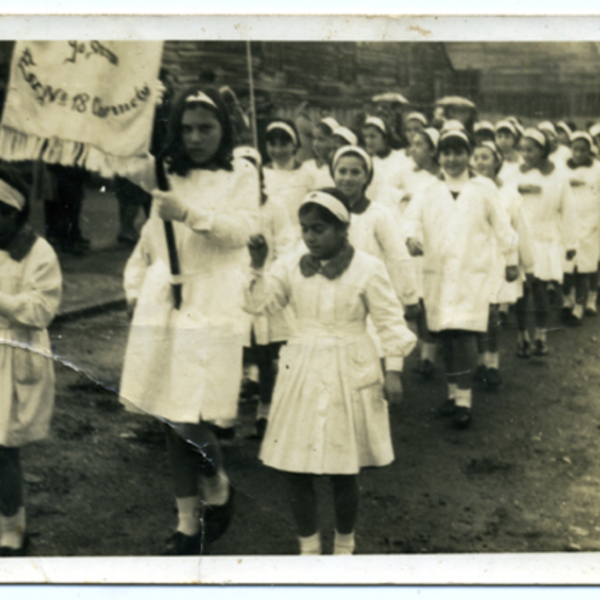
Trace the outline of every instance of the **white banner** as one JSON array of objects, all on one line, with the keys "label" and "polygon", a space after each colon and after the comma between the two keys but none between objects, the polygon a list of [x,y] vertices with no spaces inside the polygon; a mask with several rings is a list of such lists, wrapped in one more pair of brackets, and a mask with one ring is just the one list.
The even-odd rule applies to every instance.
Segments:
[{"label": "white banner", "polygon": [[96,41],[17,41],[13,53],[8,91],[0,128],[0,157],[6,160],[22,160],[39,159],[49,163],[81,166],[108,176],[125,161],[137,161],[148,152],[156,102],[157,81],[162,53],[162,42]]}]

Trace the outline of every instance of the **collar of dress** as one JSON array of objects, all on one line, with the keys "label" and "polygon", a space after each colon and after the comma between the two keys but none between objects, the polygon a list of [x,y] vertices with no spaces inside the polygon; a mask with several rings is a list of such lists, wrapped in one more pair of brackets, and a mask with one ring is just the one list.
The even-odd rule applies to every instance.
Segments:
[{"label": "collar of dress", "polygon": [[592,166],[594,161],[590,156],[584,163],[580,164],[576,164],[571,157],[569,160],[568,158],[567,165],[569,168],[574,170],[580,167],[586,167],[588,168]]},{"label": "collar of dress", "polygon": [[300,269],[303,276],[309,278],[319,273],[329,280],[335,279],[339,277],[347,270],[350,265],[355,253],[353,246],[347,240],[339,253],[323,265],[320,260],[309,253],[302,256],[300,262]]},{"label": "collar of dress", "polygon": [[32,248],[38,237],[37,233],[27,224],[22,227],[19,230],[4,249],[9,255],[11,259],[17,262],[20,262],[28,255]]},{"label": "collar of dress", "polygon": [[363,197],[352,205],[350,207],[350,212],[353,214],[363,214],[367,210],[371,203],[371,202],[367,197],[363,195]]},{"label": "collar of dress", "polygon": [[555,166],[553,162],[547,159],[545,159],[542,163],[540,167],[529,167],[524,163],[520,165],[519,169],[521,173],[526,173],[534,169],[538,169],[541,173],[541,174],[546,176],[551,174],[554,170]]}]

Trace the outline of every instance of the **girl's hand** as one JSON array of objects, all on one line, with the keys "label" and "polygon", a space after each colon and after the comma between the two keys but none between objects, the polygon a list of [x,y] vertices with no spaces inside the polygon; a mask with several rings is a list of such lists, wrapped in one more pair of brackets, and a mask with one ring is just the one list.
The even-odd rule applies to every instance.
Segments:
[{"label": "girl's hand", "polygon": [[172,192],[163,192],[155,189],[152,193],[153,201],[157,209],[157,213],[162,220],[169,221],[183,221],[187,218],[188,208],[185,202],[181,200]]},{"label": "girl's hand", "polygon": [[269,248],[265,238],[262,234],[252,235],[248,244],[248,248],[250,253],[252,268],[257,269],[263,268],[267,257]]},{"label": "girl's hand", "polygon": [[385,376],[384,390],[386,399],[390,405],[395,405],[401,402],[403,395],[403,390],[401,380],[401,373],[397,371],[386,371]]},{"label": "girl's hand", "polygon": [[157,83],[156,94],[156,105],[159,106],[163,103],[165,95],[167,91],[167,88],[163,82],[159,79]]},{"label": "girl's hand", "polygon": [[514,266],[507,266],[505,270],[505,278],[507,282],[512,282],[516,281],[519,275],[519,270],[518,266],[512,265]]},{"label": "girl's hand", "polygon": [[423,250],[422,245],[419,241],[413,238],[407,238],[406,242],[410,255],[414,257],[418,256],[422,256],[424,254]]},{"label": "girl's hand", "polygon": [[137,303],[137,298],[132,298],[134,299],[129,299],[127,302],[127,316],[129,320],[132,320],[135,310]]},{"label": "girl's hand", "polygon": [[576,251],[575,249],[571,249],[566,252],[566,260],[569,261],[574,259],[576,255]]}]

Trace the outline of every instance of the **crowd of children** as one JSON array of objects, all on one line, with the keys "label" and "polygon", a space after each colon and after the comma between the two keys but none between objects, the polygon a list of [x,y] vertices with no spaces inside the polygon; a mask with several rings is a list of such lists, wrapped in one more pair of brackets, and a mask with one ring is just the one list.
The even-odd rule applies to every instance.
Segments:
[{"label": "crowd of children", "polygon": [[[166,151],[128,179],[153,195],[152,210],[125,270],[125,288],[132,318],[120,390],[126,408],[151,415],[163,421],[179,519],[165,553],[173,555],[197,554],[226,531],[234,508],[234,490],[229,481],[219,439],[234,425],[244,362],[257,366],[259,396],[254,437],[261,439],[260,461],[285,475],[302,554],[321,554],[315,477],[325,475],[331,478],[336,525],[334,554],[352,554],[359,499],[358,475],[362,467],[384,466],[394,460],[387,405],[401,400],[404,359],[420,343],[419,374],[431,378],[438,351],[443,358],[447,391],[437,412],[461,429],[471,426],[474,379],[496,390],[502,383],[498,340],[500,327],[510,308],[517,319],[516,353],[519,357],[546,356],[551,293],[563,284],[563,318],[574,325],[596,312],[600,250],[600,164],[596,158],[600,124],[584,131],[564,121],[525,128],[519,119],[509,116],[494,123],[476,120],[476,107],[466,99],[450,96],[439,101],[430,120],[423,112],[410,112],[403,120],[397,106],[407,101],[396,93],[374,97],[375,109],[355,132],[328,115],[314,125],[312,160],[298,161],[301,139],[293,120],[274,118],[263,131],[267,157],[250,147],[237,145],[227,105],[217,91],[195,87],[184,91],[172,107]],[[26,226],[27,193],[9,171],[0,171],[0,336],[9,342],[0,345],[0,545],[2,554],[13,555],[26,551],[26,530],[18,447],[45,436],[52,408],[53,377],[45,328],[56,312],[60,296],[60,269],[51,248]],[[173,222],[181,273],[171,276],[163,221]],[[170,190],[157,191],[156,171],[165,166]],[[174,306],[172,285],[182,286],[181,306]],[[533,336],[529,325],[530,301],[534,309]],[[37,353],[22,351],[20,344],[34,345]]]}]

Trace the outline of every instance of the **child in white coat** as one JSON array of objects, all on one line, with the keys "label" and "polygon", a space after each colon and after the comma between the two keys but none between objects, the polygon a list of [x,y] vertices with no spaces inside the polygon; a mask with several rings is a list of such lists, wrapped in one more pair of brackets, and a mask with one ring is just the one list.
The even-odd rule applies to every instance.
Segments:
[{"label": "child in white coat", "polygon": [[325,187],[333,187],[333,182],[330,172],[330,160],[333,154],[333,132],[340,126],[334,118],[330,117],[326,117],[321,119],[314,129],[312,147],[314,158],[308,160],[303,163],[302,168],[308,172],[312,178],[313,184],[313,189],[319,189]]},{"label": "child in white coat", "polygon": [[20,460],[20,447],[47,437],[54,403],[54,369],[47,328],[58,311],[61,295],[61,272],[57,258],[51,246],[26,224],[29,207],[28,190],[15,172],[5,165],[0,165],[0,556],[17,556],[25,554],[27,545],[25,506],[23,488],[23,472]]},{"label": "child in white coat", "polygon": [[[250,248],[254,273],[247,290],[247,306],[253,312],[268,312],[290,305],[297,320],[297,330],[282,350],[270,419],[260,455],[264,464],[286,474],[292,510],[298,531],[301,554],[322,554],[314,482],[318,475],[329,475],[332,483],[335,512],[334,554],[353,554],[355,545],[354,533],[359,501],[358,474],[362,468],[389,465],[394,459],[387,406],[382,393],[382,385],[386,387],[388,402],[399,402],[402,391],[400,376],[404,359],[417,341],[405,324],[400,306],[383,264],[374,257],[353,248],[346,237],[351,216],[347,199],[335,188],[310,193],[301,204],[300,217],[303,238],[308,250],[276,262],[268,274],[262,271],[268,249],[263,239],[255,238]],[[385,380],[382,374],[378,352],[365,326],[368,314],[374,323],[383,348],[386,364]]]},{"label": "child in white coat", "polygon": [[448,397],[439,410],[440,416],[452,416],[455,427],[466,428],[471,424],[471,393],[476,334],[487,330],[494,283],[494,247],[491,241],[495,235],[501,252],[507,257],[506,278],[510,280],[516,279],[516,235],[510,226],[507,216],[501,208],[496,187],[486,178],[474,176],[469,170],[471,144],[468,135],[462,130],[449,130],[441,134],[438,150],[442,174],[413,197],[406,214],[410,233],[407,243],[412,256],[424,255],[424,300],[428,329],[439,335],[443,346],[448,384]]}]

